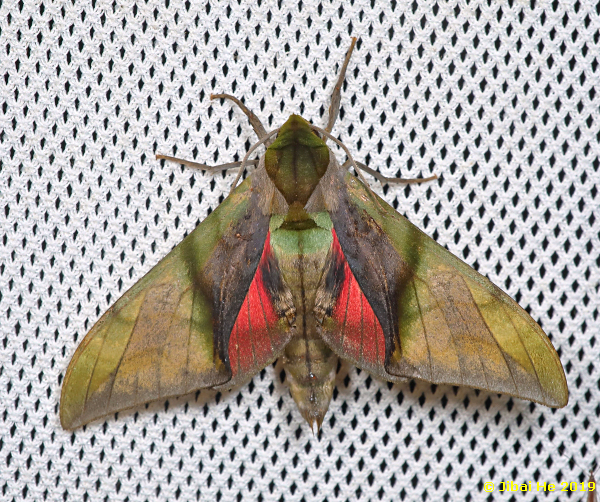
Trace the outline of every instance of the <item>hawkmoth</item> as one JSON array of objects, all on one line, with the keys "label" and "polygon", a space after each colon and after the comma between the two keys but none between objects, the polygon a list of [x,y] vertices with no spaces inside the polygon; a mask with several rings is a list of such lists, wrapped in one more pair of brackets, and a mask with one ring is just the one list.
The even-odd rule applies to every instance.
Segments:
[{"label": "hawkmoth", "polygon": [[[440,384],[464,385],[519,397],[554,407],[565,406],[569,396],[563,368],[552,344],[536,322],[504,292],[411,224],[371,190],[359,171],[370,169],[354,161],[344,144],[350,160],[341,166],[326,141],[338,142],[331,134],[339,111],[342,82],[354,44],[353,40],[332,96],[327,125],[322,130],[294,114],[277,130],[267,133],[260,120],[232,95],[218,95],[237,102],[250,120],[259,138],[242,162],[226,166],[243,168],[253,163],[254,170],[204,221],[106,312],[78,346],[65,375],[59,412],[63,428],[71,429],[110,413],[204,388],[223,389],[239,385],[281,356],[293,397],[307,423],[320,427],[332,396],[338,358],[343,358],[383,380],[398,381],[414,378]],[[254,162],[247,159],[263,143],[267,151]],[[348,173],[352,164],[358,177]]]}]

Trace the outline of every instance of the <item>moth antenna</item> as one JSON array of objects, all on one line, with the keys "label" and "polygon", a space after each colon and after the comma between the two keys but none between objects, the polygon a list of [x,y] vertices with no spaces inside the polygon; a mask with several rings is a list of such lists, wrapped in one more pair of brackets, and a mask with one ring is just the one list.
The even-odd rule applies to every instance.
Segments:
[{"label": "moth antenna", "polygon": [[[154,157],[158,160],[164,160],[179,163],[186,166],[210,172],[222,171],[230,169],[238,168],[243,163],[240,161],[223,164],[216,166],[209,166],[205,164],[195,162],[180,158],[159,154]],[[259,163],[258,162],[257,158],[246,162],[255,166]]]},{"label": "moth antenna", "polygon": [[311,124],[311,128],[335,142],[339,146],[344,149],[344,150],[352,164],[356,173],[368,190],[373,197],[376,202],[377,199],[369,184],[362,174],[356,162],[352,156],[348,148],[340,141],[328,132],[316,126],[312,125]]},{"label": "moth antenna", "polygon": [[398,183],[399,184],[414,184],[427,182],[432,181],[439,178],[435,174],[429,177],[425,178],[394,178],[386,177],[362,163],[357,161],[357,164],[360,169],[373,176],[382,184]]},{"label": "moth antenna", "polygon": [[339,113],[341,97],[341,89],[344,81],[347,68],[349,61],[357,40],[357,38],[353,37],[350,47],[348,50],[343,64],[337,81],[332,92],[331,99],[331,103],[329,109],[329,114],[328,121],[325,128],[326,132],[331,132]]},{"label": "moth antenna", "polygon": [[230,195],[236,187],[239,180],[240,179],[245,167],[248,162],[248,158],[253,151],[259,146],[265,143],[273,136],[279,132],[279,128],[265,134],[265,136],[257,142],[249,149],[241,163],[240,168],[236,177],[233,183]]},{"label": "moth antenna", "polygon": [[209,99],[228,99],[232,101],[245,113],[248,118],[250,123],[258,137],[259,140],[262,140],[267,134],[266,130],[257,116],[250,110],[237,98],[231,95],[227,94],[211,94]]}]

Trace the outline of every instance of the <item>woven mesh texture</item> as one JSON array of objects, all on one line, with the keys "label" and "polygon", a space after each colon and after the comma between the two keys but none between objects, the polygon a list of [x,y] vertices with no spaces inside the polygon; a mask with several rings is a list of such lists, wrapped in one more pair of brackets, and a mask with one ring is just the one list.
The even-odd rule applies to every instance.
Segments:
[{"label": "woven mesh texture", "polygon": [[[562,492],[560,482],[581,482],[600,455],[599,233],[600,229],[600,5],[593,1],[406,1],[196,2],[175,0],[131,2],[0,1],[0,499],[10,501],[307,500],[581,500],[587,494]],[[416,382],[390,385],[344,363],[339,369],[335,394],[320,434],[315,437],[298,412],[285,384],[280,362],[262,371],[247,385],[228,393],[206,392],[152,404],[67,433],[60,428],[58,411],[61,383],[74,349],[101,314],[225,198],[235,174],[210,174],[154,160],[155,153],[170,154],[214,165],[241,159],[256,138],[244,115],[228,102],[210,102],[210,92],[230,92],[241,99],[272,129],[294,112],[319,125],[325,124],[329,97],[352,35],[359,37],[342,93],[342,112],[334,131],[357,159],[389,176],[440,175],[438,182],[408,187],[372,187],[418,226],[505,290],[538,320],[559,352],[571,391],[569,405],[559,410],[476,390]],[[556,483],[557,492],[498,493],[500,481]],[[496,483],[496,492],[484,492],[487,480]]]}]

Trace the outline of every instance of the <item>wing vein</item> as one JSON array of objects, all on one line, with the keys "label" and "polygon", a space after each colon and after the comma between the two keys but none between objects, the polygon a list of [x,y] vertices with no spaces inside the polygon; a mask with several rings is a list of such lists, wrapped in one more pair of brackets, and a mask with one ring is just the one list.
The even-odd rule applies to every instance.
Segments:
[{"label": "wing vein", "polygon": [[[543,395],[543,390],[540,381],[537,369],[531,357],[527,348],[523,342],[523,340],[519,331],[515,325],[510,315],[507,316],[510,320],[511,324],[515,330],[523,348],[525,351],[533,369],[536,377],[536,380]],[[506,312],[503,304],[502,306],[503,311]],[[510,372],[510,367],[509,370]]]},{"label": "wing vein", "polygon": [[108,329],[112,323],[112,317],[111,321],[108,325],[105,332],[102,338],[102,343],[100,349],[97,354],[94,362],[94,366],[91,372],[86,388],[86,394],[82,411],[81,410],[81,415],[84,415],[86,410],[89,396],[89,391],[92,380],[97,366],[98,360],[102,352],[108,331]]},{"label": "wing vein", "polygon": [[[481,373],[482,373],[486,384],[486,389],[491,389],[483,361],[482,356],[482,351],[478,349],[477,354],[477,359],[479,360]],[[465,326],[469,335],[473,340],[478,339],[473,334],[466,319],[463,315],[461,309],[457,308],[457,311]],[[477,305],[473,299],[473,301],[481,318],[482,317]],[[480,347],[481,349],[481,342],[479,342]]]},{"label": "wing vein", "polygon": [[273,348],[273,342],[271,330],[269,325],[266,311],[265,306],[263,300],[263,291],[259,290],[258,299],[259,297],[259,302],[263,316],[264,321],[265,323],[267,336],[268,336],[271,347],[271,352]]},{"label": "wing vein", "polygon": [[[516,392],[518,391],[518,387],[515,379],[509,364],[508,363],[505,352],[501,347],[493,332],[490,327],[487,323],[471,293],[471,298],[473,301],[482,320],[495,344],[502,355],[504,361],[513,382],[514,387]],[[514,326],[512,319],[508,316]],[[467,284],[466,288],[470,291]],[[465,284],[466,286],[466,282],[462,279]],[[515,331],[518,333],[515,326]],[[503,311],[504,309],[503,305],[502,307]],[[519,337],[520,340],[520,334]]]},{"label": "wing vein", "polygon": [[140,318],[139,314],[143,307],[147,296],[151,288],[150,288],[145,291],[143,300],[140,305],[140,307],[126,344],[113,373],[111,380],[108,396],[106,402],[106,406],[108,410],[112,395],[115,380],[121,365],[124,357],[129,347],[131,340],[133,334]]},{"label": "wing vein", "polygon": [[[256,365],[257,359],[256,360],[255,346],[254,341],[255,335],[253,331],[251,316],[252,309],[250,304],[251,296],[248,296],[248,306],[247,311],[248,309],[248,322],[249,338],[249,342],[252,354],[253,364]],[[257,290],[257,296],[260,296],[260,291],[259,293],[258,288],[255,284],[254,286]],[[250,289],[252,289],[252,283]]]},{"label": "wing vein", "polygon": [[360,288],[359,287],[360,296],[359,294],[360,302],[361,321],[360,342],[360,355],[359,360],[363,362],[364,352],[364,296],[360,290]]},{"label": "wing vein", "polygon": [[385,272],[385,267],[380,266],[380,275],[383,279],[383,281],[385,292],[384,296],[386,305],[386,315],[388,322],[389,329],[393,332],[388,334],[397,339],[401,352],[402,348],[400,339],[399,330],[393,321],[393,307],[390,301],[389,286]]},{"label": "wing vein", "polygon": [[426,325],[424,321],[423,312],[421,306],[421,302],[419,301],[419,297],[415,282],[413,278],[412,284],[415,295],[417,301],[417,305],[419,313],[419,318],[421,322],[423,329],[426,347],[427,347],[429,364],[429,374],[431,379],[433,376],[433,364],[432,360],[431,347],[428,338],[428,331]]},{"label": "wing vein", "polygon": [[186,292],[190,289],[191,286],[186,287],[180,293],[177,301],[170,317],[169,326],[166,334],[167,336],[161,345],[158,351],[157,366],[157,375],[158,397],[162,398],[163,396],[161,392],[162,364],[162,360],[165,350],[165,341],[168,340],[169,333],[171,333],[174,320],[181,302],[181,300]]},{"label": "wing vein", "polygon": [[241,356],[240,343],[240,330],[239,326],[234,326],[234,329],[236,329],[236,341],[237,363],[237,374],[240,374],[242,371],[241,359],[240,354]]},{"label": "wing vein", "polygon": [[190,371],[189,365],[190,359],[190,352],[193,320],[195,297],[197,291],[198,290],[194,289],[192,297],[191,307],[191,311],[189,316],[189,320],[187,338],[186,351],[185,374],[185,378],[186,380],[184,388],[186,393],[191,391],[190,387],[191,387],[189,379]]},{"label": "wing vein", "polygon": [[[490,336],[494,342],[498,349],[502,355],[504,361],[512,380],[514,385],[515,391],[519,391],[517,385],[507,360],[505,353],[500,346],[494,334],[488,325],[477,304],[464,278],[460,277],[470,295],[470,297],[478,313]],[[478,355],[483,368],[484,368],[483,363],[482,356],[480,351]],[[488,389],[491,389],[487,380],[487,372],[483,371],[484,375],[488,384]],[[460,315],[468,326],[460,310],[459,311]],[[516,328],[512,322],[512,319],[508,316],[515,329],[518,335]],[[504,307],[502,306],[502,307],[504,311]]]},{"label": "wing vein", "polygon": [[[348,289],[345,308],[344,311],[344,322],[342,326],[342,334],[340,344],[341,347],[343,347],[345,335],[345,331],[347,322],[348,312],[348,308],[350,300],[351,288],[350,290],[351,284],[351,279],[348,279]],[[348,265],[346,264],[347,269],[348,267],[348,272],[351,273],[351,272]]]},{"label": "wing vein", "polygon": [[459,369],[460,373],[461,383],[464,382],[464,374],[458,348],[457,342],[444,314],[442,309],[435,294],[426,282],[423,282],[425,286],[429,291],[436,304],[438,311],[442,314],[439,319],[443,319],[443,321],[448,329],[453,346],[454,344],[455,353],[457,357]]}]

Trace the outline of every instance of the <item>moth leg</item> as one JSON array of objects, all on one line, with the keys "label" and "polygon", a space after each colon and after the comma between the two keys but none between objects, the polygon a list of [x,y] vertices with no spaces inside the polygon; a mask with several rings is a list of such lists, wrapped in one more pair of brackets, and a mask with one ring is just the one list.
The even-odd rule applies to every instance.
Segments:
[{"label": "moth leg", "polygon": [[341,90],[345,77],[346,70],[352,53],[357,40],[357,38],[353,36],[350,48],[348,49],[347,54],[335,86],[332,92],[331,103],[329,109],[329,116],[328,121],[324,129],[330,133],[332,130],[339,113],[341,97]]},{"label": "moth leg", "polygon": [[[432,181],[439,178],[436,174],[429,177],[425,178],[392,178],[386,177],[382,175],[378,172],[370,168],[361,162],[355,161],[358,168],[375,177],[381,184],[392,183],[405,184],[422,183]],[[350,160],[347,160],[342,166],[343,169],[348,169],[352,164]]]},{"label": "moth leg", "polygon": [[[165,160],[179,163],[190,167],[199,169],[210,172],[222,171],[230,169],[239,168],[243,162],[240,161],[223,164],[216,166],[209,166],[205,164],[195,162],[180,158],[164,155],[158,154],[155,156],[157,160]],[[246,164],[250,164],[255,166],[258,164],[258,160],[254,159],[246,162]]]},{"label": "moth leg", "polygon": [[258,117],[250,110],[238,99],[231,95],[227,94],[211,94],[210,99],[228,99],[232,101],[245,113],[249,120],[252,127],[257,135],[259,140],[263,139],[268,135],[264,127]]},{"label": "moth leg", "polygon": [[378,172],[370,168],[364,164],[357,161],[356,163],[359,168],[369,174],[376,178],[381,184],[392,183],[405,184],[422,183],[432,181],[439,178],[435,174],[429,177],[425,178],[392,178],[386,177],[382,175]]}]

